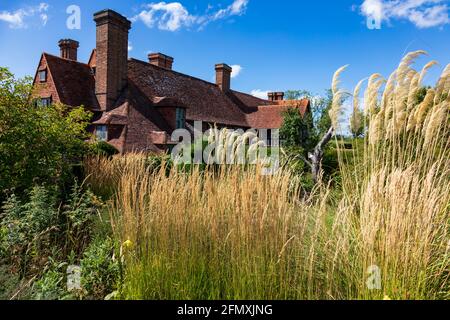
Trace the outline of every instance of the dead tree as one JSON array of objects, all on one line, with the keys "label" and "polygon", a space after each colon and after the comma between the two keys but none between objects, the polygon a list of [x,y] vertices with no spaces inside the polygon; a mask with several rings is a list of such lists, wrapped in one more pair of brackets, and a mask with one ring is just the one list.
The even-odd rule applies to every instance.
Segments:
[{"label": "dead tree", "polygon": [[334,135],[335,131],[332,126],[323,137],[319,143],[318,143],[313,152],[308,154],[308,156],[311,161],[304,161],[311,167],[314,183],[318,183],[321,172],[322,162],[324,154],[324,149],[326,145],[330,142]]}]

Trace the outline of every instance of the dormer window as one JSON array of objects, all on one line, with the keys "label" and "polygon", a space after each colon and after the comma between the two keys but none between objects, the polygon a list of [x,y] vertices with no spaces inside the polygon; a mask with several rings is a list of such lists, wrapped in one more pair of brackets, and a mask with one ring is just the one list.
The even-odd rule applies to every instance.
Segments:
[{"label": "dormer window", "polygon": [[39,81],[42,82],[46,82],[47,80],[47,70],[41,70],[41,72],[40,70],[38,74],[39,78]]}]

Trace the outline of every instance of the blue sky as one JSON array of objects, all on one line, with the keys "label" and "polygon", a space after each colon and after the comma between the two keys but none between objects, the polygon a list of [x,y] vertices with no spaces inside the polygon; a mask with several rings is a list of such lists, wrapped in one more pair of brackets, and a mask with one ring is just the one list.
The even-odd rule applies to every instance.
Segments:
[{"label": "blue sky", "polygon": [[[42,51],[59,54],[57,43],[60,38],[72,38],[81,42],[79,60],[86,61],[95,45],[95,27],[92,17],[94,12],[107,8],[113,9],[134,20],[130,35],[130,57],[146,60],[148,52],[162,52],[175,58],[174,69],[213,82],[215,64],[223,62],[240,67],[240,72],[232,80],[232,88],[246,92],[304,89],[319,93],[330,87],[331,77],[336,69],[345,64],[351,64],[343,76],[342,86],[350,90],[361,79],[375,72],[388,76],[406,52],[419,49],[427,50],[430,55],[427,59],[438,60],[441,64],[430,72],[427,81],[432,84],[450,59],[449,0],[361,0],[317,1],[207,0],[196,1],[182,0],[178,2],[138,1],[70,0],[13,1],[3,0],[0,4],[0,65],[9,67],[17,76],[33,75]],[[67,7],[74,4],[81,8],[81,30],[70,30],[66,27]],[[381,22],[381,29],[368,29],[366,16],[375,17]],[[428,60],[421,59],[419,65]]]}]

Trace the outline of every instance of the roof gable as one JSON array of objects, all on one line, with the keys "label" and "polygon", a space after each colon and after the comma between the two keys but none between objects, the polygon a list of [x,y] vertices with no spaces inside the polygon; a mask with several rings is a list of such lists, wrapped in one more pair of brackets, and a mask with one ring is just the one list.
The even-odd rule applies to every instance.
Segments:
[{"label": "roof gable", "polygon": [[47,63],[48,70],[52,77],[61,103],[71,106],[80,106],[82,105],[89,109],[94,110],[98,110],[98,105],[95,93],[95,80],[90,67],[86,64],[71,60],[65,59],[45,53],[43,55]]}]

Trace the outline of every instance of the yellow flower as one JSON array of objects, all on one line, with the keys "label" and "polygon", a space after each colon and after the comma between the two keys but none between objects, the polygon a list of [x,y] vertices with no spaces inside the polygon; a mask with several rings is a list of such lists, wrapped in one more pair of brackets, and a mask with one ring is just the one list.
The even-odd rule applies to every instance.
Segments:
[{"label": "yellow flower", "polygon": [[128,240],[123,243],[123,247],[129,249],[133,247],[133,242],[130,240]]}]

